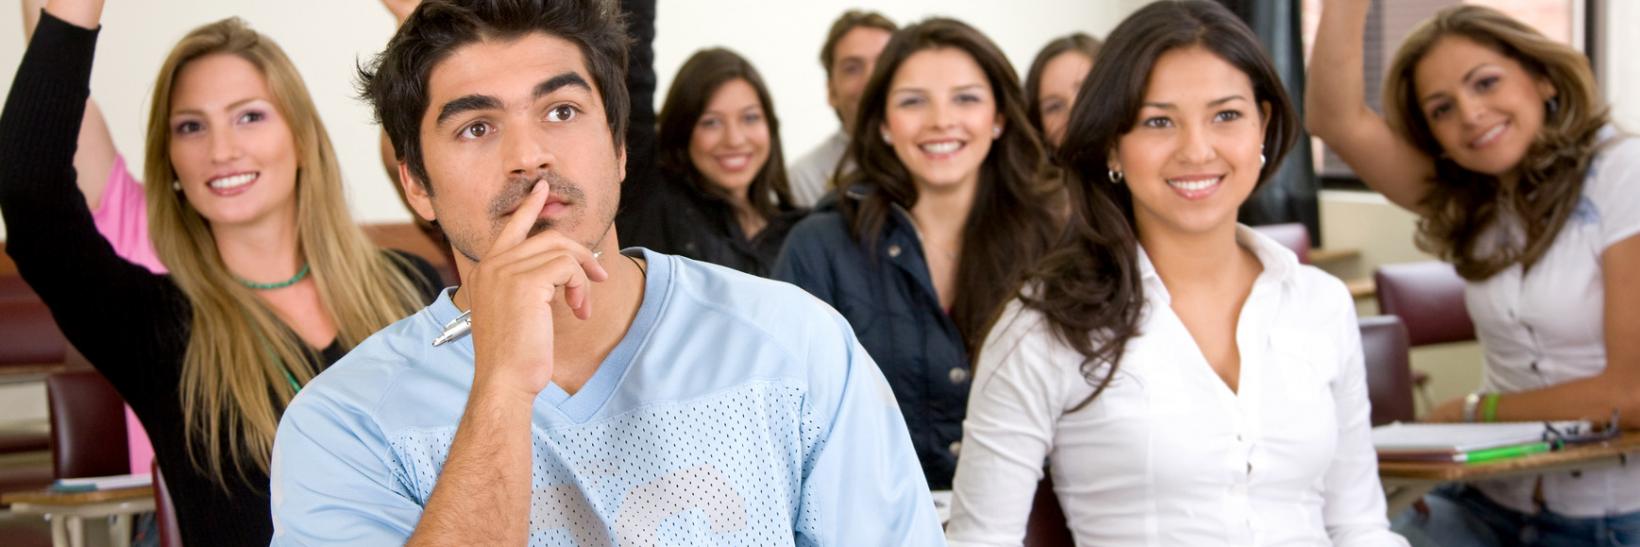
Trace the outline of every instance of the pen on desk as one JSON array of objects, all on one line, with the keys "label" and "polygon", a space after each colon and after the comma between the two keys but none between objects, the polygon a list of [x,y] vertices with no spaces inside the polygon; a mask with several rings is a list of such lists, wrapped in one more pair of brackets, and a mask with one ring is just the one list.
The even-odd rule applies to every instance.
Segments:
[{"label": "pen on desk", "polygon": [[[437,347],[460,338],[470,333],[471,329],[471,308],[445,324],[440,335],[433,340],[432,345]],[[594,260],[601,258],[601,251],[593,251]]]},{"label": "pen on desk", "polygon": [[1547,441],[1527,444],[1471,451],[1458,455],[1457,461],[1471,464],[1475,464],[1518,457],[1550,451],[1552,447]]}]

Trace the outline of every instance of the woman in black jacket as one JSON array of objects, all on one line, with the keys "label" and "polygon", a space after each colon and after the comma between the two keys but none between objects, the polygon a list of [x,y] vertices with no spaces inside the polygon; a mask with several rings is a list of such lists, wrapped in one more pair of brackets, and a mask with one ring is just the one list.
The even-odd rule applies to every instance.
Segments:
[{"label": "woman in black jacket", "polygon": [[623,212],[617,219],[623,242],[729,267],[756,275],[767,275],[789,230],[804,213],[791,203],[777,121],[767,87],[754,67],[737,53],[719,47],[696,52],[679,70],[660,112],[656,155],[659,177],[651,180],[629,180],[623,190]]},{"label": "woman in black jacket", "polygon": [[848,319],[868,352],[885,373],[900,404],[931,489],[949,489],[954,472],[967,397],[971,356],[1000,306],[1016,293],[1021,273],[1046,252],[1058,234],[1063,206],[1062,186],[1049,163],[1042,141],[1031,127],[1017,76],[1000,50],[980,32],[959,21],[935,17],[899,31],[887,45],[864,92],[848,154],[860,168],[841,183],[844,193],[795,227],[776,266],[774,277],[799,285],[832,305]]}]

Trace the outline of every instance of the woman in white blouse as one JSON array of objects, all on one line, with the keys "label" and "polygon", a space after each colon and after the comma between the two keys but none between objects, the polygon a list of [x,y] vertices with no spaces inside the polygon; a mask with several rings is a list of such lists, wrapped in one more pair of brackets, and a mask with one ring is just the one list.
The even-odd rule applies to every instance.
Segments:
[{"label": "woman in white blouse", "polygon": [[1020,545],[1045,459],[1072,533],[1078,545],[1403,545],[1389,529],[1369,433],[1369,412],[1359,338],[1351,299],[1340,281],[1299,263],[1292,252],[1236,222],[1237,209],[1276,168],[1298,135],[1297,118],[1275,72],[1251,31],[1226,9],[1212,2],[1158,2],[1142,8],[1114,29],[1076,104],[1061,152],[1080,180],[1071,184],[1076,220],[1066,247],[1043,263],[1022,297],[1006,307],[981,349],[971,394],[948,534],[951,545]]},{"label": "woman in white blouse", "polygon": [[[1365,105],[1362,76],[1363,35],[1369,0],[1331,0],[1324,6],[1311,71],[1308,126],[1353,167],[1362,180],[1391,201],[1420,215],[1420,244],[1450,262],[1467,281],[1466,303],[1485,355],[1483,382],[1476,393],[1444,403],[1424,417],[1431,421],[1523,421],[1585,419],[1603,425],[1617,412],[1625,429],[1633,429],[1640,419],[1640,294],[1633,287],[1640,279],[1640,141],[1613,128],[1586,56],[1493,9],[1462,5],[1441,11],[1410,34],[1393,59],[1383,87],[1385,116],[1380,117]],[[1416,529],[1441,545],[1557,544],[1628,545],[1640,543],[1640,466],[1632,465],[1451,487],[1426,498],[1429,511],[1398,518],[1397,528]]]}]

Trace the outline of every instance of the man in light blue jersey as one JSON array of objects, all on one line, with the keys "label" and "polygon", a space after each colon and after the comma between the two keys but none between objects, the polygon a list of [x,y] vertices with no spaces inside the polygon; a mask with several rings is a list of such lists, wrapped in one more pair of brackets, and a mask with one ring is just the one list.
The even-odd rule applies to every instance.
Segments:
[{"label": "man in light blue jersey", "polygon": [[[798,288],[639,248],[620,252],[613,222],[625,169],[626,41],[614,6],[598,0],[434,0],[421,5],[361,79],[398,155],[401,183],[419,216],[437,221],[451,243],[463,286],[446,291],[434,304],[372,336],[305,387],[284,413],[274,447],[271,491],[276,545],[896,545],[943,545],[942,533],[904,425],[885,381],[840,316]],[[471,336],[446,328],[471,313]]]}]

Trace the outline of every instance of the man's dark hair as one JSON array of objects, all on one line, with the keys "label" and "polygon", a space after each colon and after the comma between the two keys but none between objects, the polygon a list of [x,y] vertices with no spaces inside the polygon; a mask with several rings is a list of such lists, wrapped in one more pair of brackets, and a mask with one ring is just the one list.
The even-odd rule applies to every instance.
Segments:
[{"label": "man's dark hair", "polygon": [[396,159],[405,163],[422,187],[432,192],[419,140],[420,121],[429,107],[428,81],[432,68],[462,46],[486,40],[508,41],[539,31],[571,42],[578,46],[602,100],[615,147],[624,145],[630,108],[625,79],[630,41],[618,5],[604,0],[426,0],[413,13],[368,67],[360,66],[358,77],[361,96],[369,101],[395,149]]},{"label": "man's dark hair", "polygon": [[842,38],[855,28],[863,27],[880,29],[892,33],[898,30],[898,26],[885,16],[875,11],[853,10],[848,10],[835,20],[829,30],[820,55],[820,60],[829,81],[835,60],[835,48]]}]

